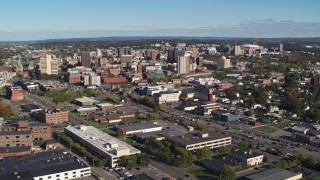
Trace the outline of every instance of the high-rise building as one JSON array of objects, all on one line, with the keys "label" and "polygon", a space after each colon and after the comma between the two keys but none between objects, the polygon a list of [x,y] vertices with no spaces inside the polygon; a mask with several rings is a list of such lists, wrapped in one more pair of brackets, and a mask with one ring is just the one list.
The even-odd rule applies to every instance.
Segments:
[{"label": "high-rise building", "polygon": [[91,61],[90,52],[84,51],[82,51],[81,54],[81,65],[88,68],[91,68]]},{"label": "high-rise building", "polygon": [[170,47],[169,48],[167,52],[167,62],[174,62],[175,58],[175,56],[174,58],[175,52],[174,53],[175,49],[176,48]]},{"label": "high-rise building", "polygon": [[159,53],[159,51],[157,50],[152,50],[151,55],[151,60],[155,61],[156,60],[157,60]]},{"label": "high-rise building", "polygon": [[39,63],[39,67],[41,74],[43,74],[45,73],[49,75],[54,74],[58,75],[58,70],[60,63],[58,59],[57,58],[53,58],[53,56],[49,54],[46,54],[45,58],[44,56],[43,58],[44,54],[42,54]]},{"label": "high-rise building", "polygon": [[196,64],[200,67],[203,66],[203,57],[198,57],[196,60]]},{"label": "high-rise building", "polygon": [[180,56],[184,56],[186,51],[186,48],[175,48],[174,55],[174,60],[175,58],[174,62],[178,62],[178,57]]},{"label": "high-rise building", "polygon": [[118,56],[120,59],[122,55],[127,55],[131,54],[130,49],[129,47],[124,47],[122,48],[118,48]]},{"label": "high-rise building", "polygon": [[190,67],[189,56],[178,56],[177,59],[177,73],[180,74],[185,74],[189,73],[190,69]]},{"label": "high-rise building", "polygon": [[283,43],[279,43],[279,52],[283,52]]},{"label": "high-rise building", "polygon": [[235,45],[234,50],[234,54],[235,56],[242,55],[242,53],[241,46],[239,45]]},{"label": "high-rise building", "polygon": [[125,64],[133,62],[132,61],[132,56],[130,55],[122,55],[121,58],[121,64]]},{"label": "high-rise building", "polygon": [[97,57],[102,57],[102,53],[101,49],[98,48],[96,52]]},{"label": "high-rise building", "polygon": [[217,69],[221,69],[230,68],[231,67],[230,63],[230,59],[226,59],[225,55],[224,57],[223,55],[217,62]]}]

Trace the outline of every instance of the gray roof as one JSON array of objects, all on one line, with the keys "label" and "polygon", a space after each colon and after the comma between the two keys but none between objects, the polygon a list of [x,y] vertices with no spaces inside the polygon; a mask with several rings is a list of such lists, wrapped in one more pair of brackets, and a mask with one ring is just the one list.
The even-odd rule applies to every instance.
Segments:
[{"label": "gray roof", "polygon": [[20,135],[31,134],[31,131],[2,131],[1,130],[0,135]]},{"label": "gray roof", "polygon": [[[210,141],[226,138],[230,137],[231,138],[230,136],[223,135],[215,132],[209,131],[205,131],[207,132],[193,132],[185,134],[182,136],[174,136],[168,137],[168,140],[177,144],[179,144],[183,146],[187,146],[188,145],[200,143]],[[204,138],[199,137],[199,133],[208,133],[208,137],[202,137]]]},{"label": "gray roof", "polygon": [[117,130],[118,129],[128,132],[129,131],[133,131],[147,129],[159,127],[161,127],[161,126],[151,123],[132,123],[134,124],[130,124],[117,126]]},{"label": "gray roof", "polygon": [[251,150],[246,150],[248,151],[238,151],[230,152],[229,154],[232,156],[242,159],[247,159],[255,157],[262,155]]},{"label": "gray roof", "polygon": [[247,176],[246,177],[247,179],[254,180],[279,180],[288,179],[299,174],[300,173],[295,173],[285,170],[277,168],[274,168],[270,169],[257,173]]},{"label": "gray roof", "polygon": [[14,175],[14,172],[18,172],[20,179],[32,179],[32,177],[42,176],[45,175],[58,173],[68,171],[85,168],[90,167],[82,162],[77,160],[77,158],[68,155],[63,152],[66,150],[61,149],[59,150],[47,151],[25,156],[19,158],[15,157],[5,157],[0,163],[0,179],[17,179],[16,177],[17,175]]},{"label": "gray roof", "polygon": [[31,146],[15,146],[11,147],[0,147],[0,153],[11,153],[18,152],[29,151],[31,148]]}]

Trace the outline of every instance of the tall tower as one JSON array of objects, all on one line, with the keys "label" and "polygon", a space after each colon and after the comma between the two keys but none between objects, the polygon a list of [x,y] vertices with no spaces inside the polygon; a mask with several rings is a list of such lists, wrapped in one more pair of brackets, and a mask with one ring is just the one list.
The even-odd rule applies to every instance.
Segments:
[{"label": "tall tower", "polygon": [[217,63],[217,67],[218,71],[220,69],[230,68],[231,67],[230,60],[231,59],[227,59],[225,58],[227,57],[223,56],[219,59],[218,59]]},{"label": "tall tower", "polygon": [[178,56],[177,59],[177,73],[180,74],[185,74],[189,73],[190,69],[190,65],[189,56]]},{"label": "tall tower", "polygon": [[90,52],[84,51],[82,51],[81,54],[81,65],[88,68],[91,68],[91,61]]},{"label": "tall tower", "polygon": [[279,43],[279,52],[283,52],[283,43]]},{"label": "tall tower", "polygon": [[41,54],[41,59],[40,57],[39,65],[40,73],[43,74],[44,74],[44,73],[49,75],[54,74],[58,74],[58,69],[60,64],[58,59],[54,58],[53,60],[52,55],[48,54],[46,54],[45,58],[44,56],[43,58],[44,54]]}]

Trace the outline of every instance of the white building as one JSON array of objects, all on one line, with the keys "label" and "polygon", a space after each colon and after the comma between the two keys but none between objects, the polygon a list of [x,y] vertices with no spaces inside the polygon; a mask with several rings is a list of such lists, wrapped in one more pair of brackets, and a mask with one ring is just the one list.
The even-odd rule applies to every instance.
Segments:
[{"label": "white building", "polygon": [[153,123],[132,123],[134,124],[129,124],[117,126],[117,132],[120,134],[125,135],[129,135],[145,133],[152,132],[161,131],[163,127]]},{"label": "white building", "polygon": [[54,74],[58,75],[58,72],[61,60],[56,58],[49,54],[47,54],[45,58],[43,57],[41,57],[39,63],[39,67],[41,74],[45,73],[49,75]]},{"label": "white building", "polygon": [[229,154],[232,158],[237,160],[244,164],[244,165],[249,166],[254,166],[262,164],[264,156],[255,152],[251,150],[247,151],[237,151],[229,153]]},{"label": "white building", "polygon": [[161,93],[159,92],[167,91],[168,89],[162,86],[149,86],[147,87],[146,88],[146,94],[150,96],[152,96],[156,93]]},{"label": "white building", "polygon": [[217,67],[218,71],[220,69],[230,68],[231,67],[230,60],[231,59],[227,59],[225,58],[227,57],[223,56],[219,59],[218,59],[217,63]]},{"label": "white building", "polygon": [[117,166],[117,162],[120,157],[134,154],[141,153],[141,151],[118,139],[111,136],[96,128],[92,126],[88,126],[80,125],[82,126],[75,127],[69,126],[64,128],[65,133],[67,134],[88,148],[99,156],[99,157],[106,158],[107,161],[110,167],[113,168]]},{"label": "white building", "polygon": [[174,102],[179,102],[181,93],[181,91],[164,91],[166,92],[162,92],[154,94],[155,100],[160,104]]}]

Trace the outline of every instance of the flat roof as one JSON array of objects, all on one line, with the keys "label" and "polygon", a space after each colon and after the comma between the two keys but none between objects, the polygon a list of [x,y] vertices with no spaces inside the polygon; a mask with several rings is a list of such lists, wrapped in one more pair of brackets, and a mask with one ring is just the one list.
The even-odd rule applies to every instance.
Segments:
[{"label": "flat roof", "polygon": [[186,132],[181,131],[179,130],[173,129],[169,129],[167,130],[163,130],[154,132],[150,132],[137,135],[138,138],[143,139],[151,137],[165,137],[165,135],[173,136],[177,136],[185,134]]},{"label": "flat roof", "polygon": [[[210,141],[227,138],[231,138],[231,136],[228,136],[224,135],[214,132],[210,131],[198,132],[194,131],[196,132],[187,133],[182,136],[173,136],[166,138],[170,141],[174,142],[174,143],[186,146],[188,145],[201,143],[204,142]],[[200,137],[199,134],[206,134],[204,133],[208,133],[208,137]]]},{"label": "flat roof", "polygon": [[256,173],[245,177],[248,179],[255,180],[273,180],[288,179],[294,176],[301,174],[302,173],[294,173],[287,170],[285,170],[278,168],[271,168],[273,169],[269,169],[258,173]]},{"label": "flat roof", "polygon": [[131,131],[135,131],[139,130],[148,129],[154,128],[161,127],[161,126],[151,123],[132,123],[134,124],[120,125],[115,128],[122,130],[127,131],[125,132]]},{"label": "flat roof", "polygon": [[0,153],[11,153],[18,152],[27,151],[31,150],[31,146],[15,146],[11,147],[0,147]]},{"label": "flat roof", "polygon": [[248,151],[235,151],[228,153],[232,156],[237,157],[243,159],[247,159],[263,155],[258,153],[257,153],[251,150],[246,150]]},{"label": "flat roof", "polygon": [[42,152],[29,155],[18,158],[14,156],[10,157],[5,157],[0,163],[0,179],[18,179],[17,176],[20,176],[20,179],[34,179],[31,177],[36,177],[41,176],[58,173],[68,171],[85,168],[89,168],[89,166],[78,159],[66,153],[66,150],[61,149],[59,150],[55,150]]},{"label": "flat roof", "polygon": [[96,102],[98,101],[91,98],[87,97],[83,97],[81,98],[77,98],[74,100],[82,103],[87,102],[93,102],[91,103]]},{"label": "flat roof", "polygon": [[[122,141],[109,135],[98,129],[92,126],[86,126],[82,125],[77,127],[69,126],[65,127],[65,129],[83,140],[87,143],[90,144],[101,151],[109,155],[110,156],[116,156],[116,151],[118,150],[122,150],[129,149],[131,155],[132,154],[141,153],[141,151]],[[112,147],[113,143],[117,145],[117,147]],[[83,130],[80,129],[82,128]],[[112,146],[107,146],[110,145]]]},{"label": "flat roof", "polygon": [[97,106],[104,107],[113,107],[114,105],[110,103],[99,103],[101,104],[97,104]]}]

